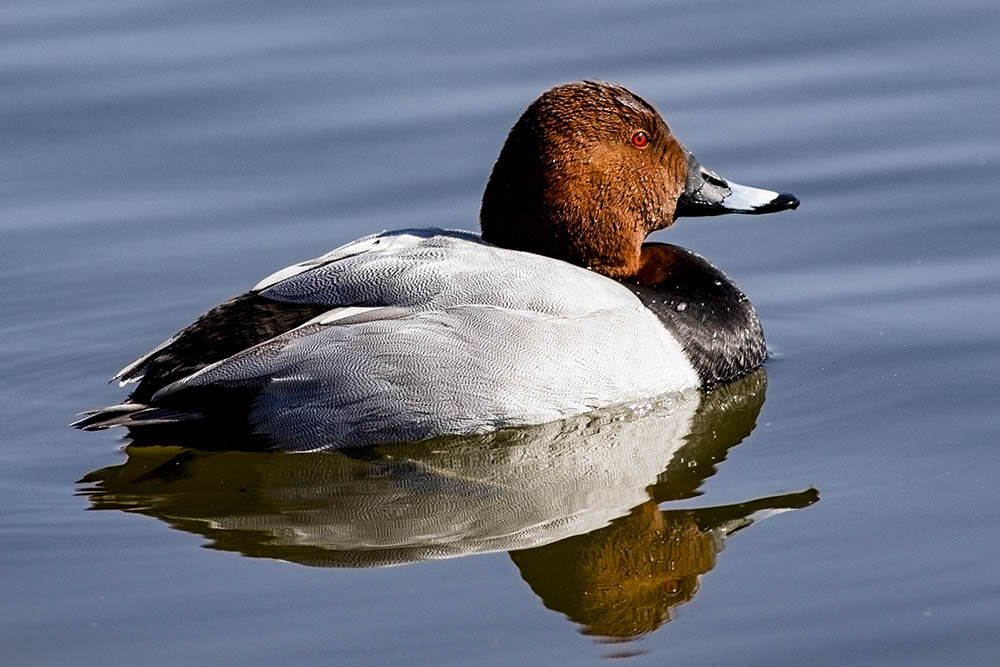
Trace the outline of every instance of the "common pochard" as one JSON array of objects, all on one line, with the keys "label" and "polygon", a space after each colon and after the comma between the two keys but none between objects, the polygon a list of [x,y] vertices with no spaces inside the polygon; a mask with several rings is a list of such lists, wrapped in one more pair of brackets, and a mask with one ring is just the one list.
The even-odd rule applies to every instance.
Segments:
[{"label": "common pochard", "polygon": [[758,368],[766,357],[763,333],[752,304],[726,276],[700,256],[674,245],[644,242],[649,233],[671,225],[677,217],[731,213],[759,214],[797,208],[799,201],[791,195],[737,185],[704,168],[675,137],[653,106],[621,86],[586,80],[554,87],[531,104],[511,130],[486,186],[480,214],[481,234],[441,229],[415,229],[376,233],[270,275],[248,292],[222,303],[114,376],[123,384],[139,382],[126,402],[87,414],[73,425],[90,430],[122,425],[136,432],[175,424],[248,434],[248,439],[226,438],[224,446],[310,451],[486,432],[505,427],[546,423],[611,405],[638,402],[669,392],[709,388]]}]

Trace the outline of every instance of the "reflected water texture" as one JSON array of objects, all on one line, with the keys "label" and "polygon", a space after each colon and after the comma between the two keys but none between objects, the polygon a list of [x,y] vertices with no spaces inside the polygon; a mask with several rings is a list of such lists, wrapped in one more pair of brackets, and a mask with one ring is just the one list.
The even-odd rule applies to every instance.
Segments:
[{"label": "reflected water texture", "polygon": [[129,446],[127,462],[92,472],[80,481],[93,509],[133,512],[157,518],[174,528],[207,537],[210,548],[322,567],[381,567],[507,550],[525,580],[546,606],[580,623],[587,634],[623,640],[653,631],[669,618],[671,610],[696,595],[699,577],[712,569],[728,535],[771,513],[804,507],[819,499],[815,489],[719,507],[662,511],[659,504],[694,497],[703,481],[753,429],[765,396],[766,373],[759,371],[705,395],[696,391],[669,395],[647,405],[605,411],[542,426],[506,430],[474,438],[438,440],[365,449],[292,455],[199,451],[174,447]]}]

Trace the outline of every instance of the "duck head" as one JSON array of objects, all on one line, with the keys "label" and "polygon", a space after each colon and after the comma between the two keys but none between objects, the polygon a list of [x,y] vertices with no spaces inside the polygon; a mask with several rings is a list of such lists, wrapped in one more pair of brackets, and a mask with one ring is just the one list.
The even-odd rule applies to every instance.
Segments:
[{"label": "duck head", "polygon": [[485,190],[480,216],[483,239],[499,246],[542,254],[584,266],[617,279],[635,278],[642,267],[642,245],[648,234],[672,224],[677,217],[734,213],[758,214],[796,208],[800,202],[792,195],[737,185],[702,167],[692,153],[677,140],[657,111],[639,96],[617,85],[592,80],[556,86],[533,102],[514,125],[500,153]]}]

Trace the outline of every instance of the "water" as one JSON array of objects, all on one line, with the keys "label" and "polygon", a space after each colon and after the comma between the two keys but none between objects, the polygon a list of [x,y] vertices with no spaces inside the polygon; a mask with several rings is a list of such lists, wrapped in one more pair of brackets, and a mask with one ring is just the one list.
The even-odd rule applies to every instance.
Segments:
[{"label": "water", "polygon": [[[995,664],[998,654],[1000,507],[995,481],[1000,430],[1000,271],[997,217],[1000,8],[994,2],[910,3],[550,3],[379,5],[94,2],[0,4],[0,378],[0,590],[0,635],[6,664],[262,664],[594,664],[616,656],[637,664]],[[115,401],[123,393],[103,379],[209,307],[274,270],[378,229],[428,225],[475,228],[480,193],[506,132],[524,106],[548,86],[585,76],[619,81],[654,103],[704,164],[739,182],[795,192],[804,203],[797,212],[765,217],[686,220],[654,237],[695,249],[733,276],[758,307],[773,354],[765,370],[714,401],[652,406],[642,420],[614,418],[437,449],[414,446],[383,467],[334,455],[281,461],[244,455],[187,455],[175,450],[125,454],[118,433],[83,434],[64,427],[77,411]],[[800,508],[761,521],[760,509]]]}]

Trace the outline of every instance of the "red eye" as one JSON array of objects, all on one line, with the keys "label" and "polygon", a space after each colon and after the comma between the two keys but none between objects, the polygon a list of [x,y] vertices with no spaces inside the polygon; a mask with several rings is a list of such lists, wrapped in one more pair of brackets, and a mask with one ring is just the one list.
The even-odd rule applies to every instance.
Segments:
[{"label": "red eye", "polygon": [[649,135],[644,131],[641,130],[634,133],[629,142],[635,147],[639,149],[645,149],[649,144]]}]

